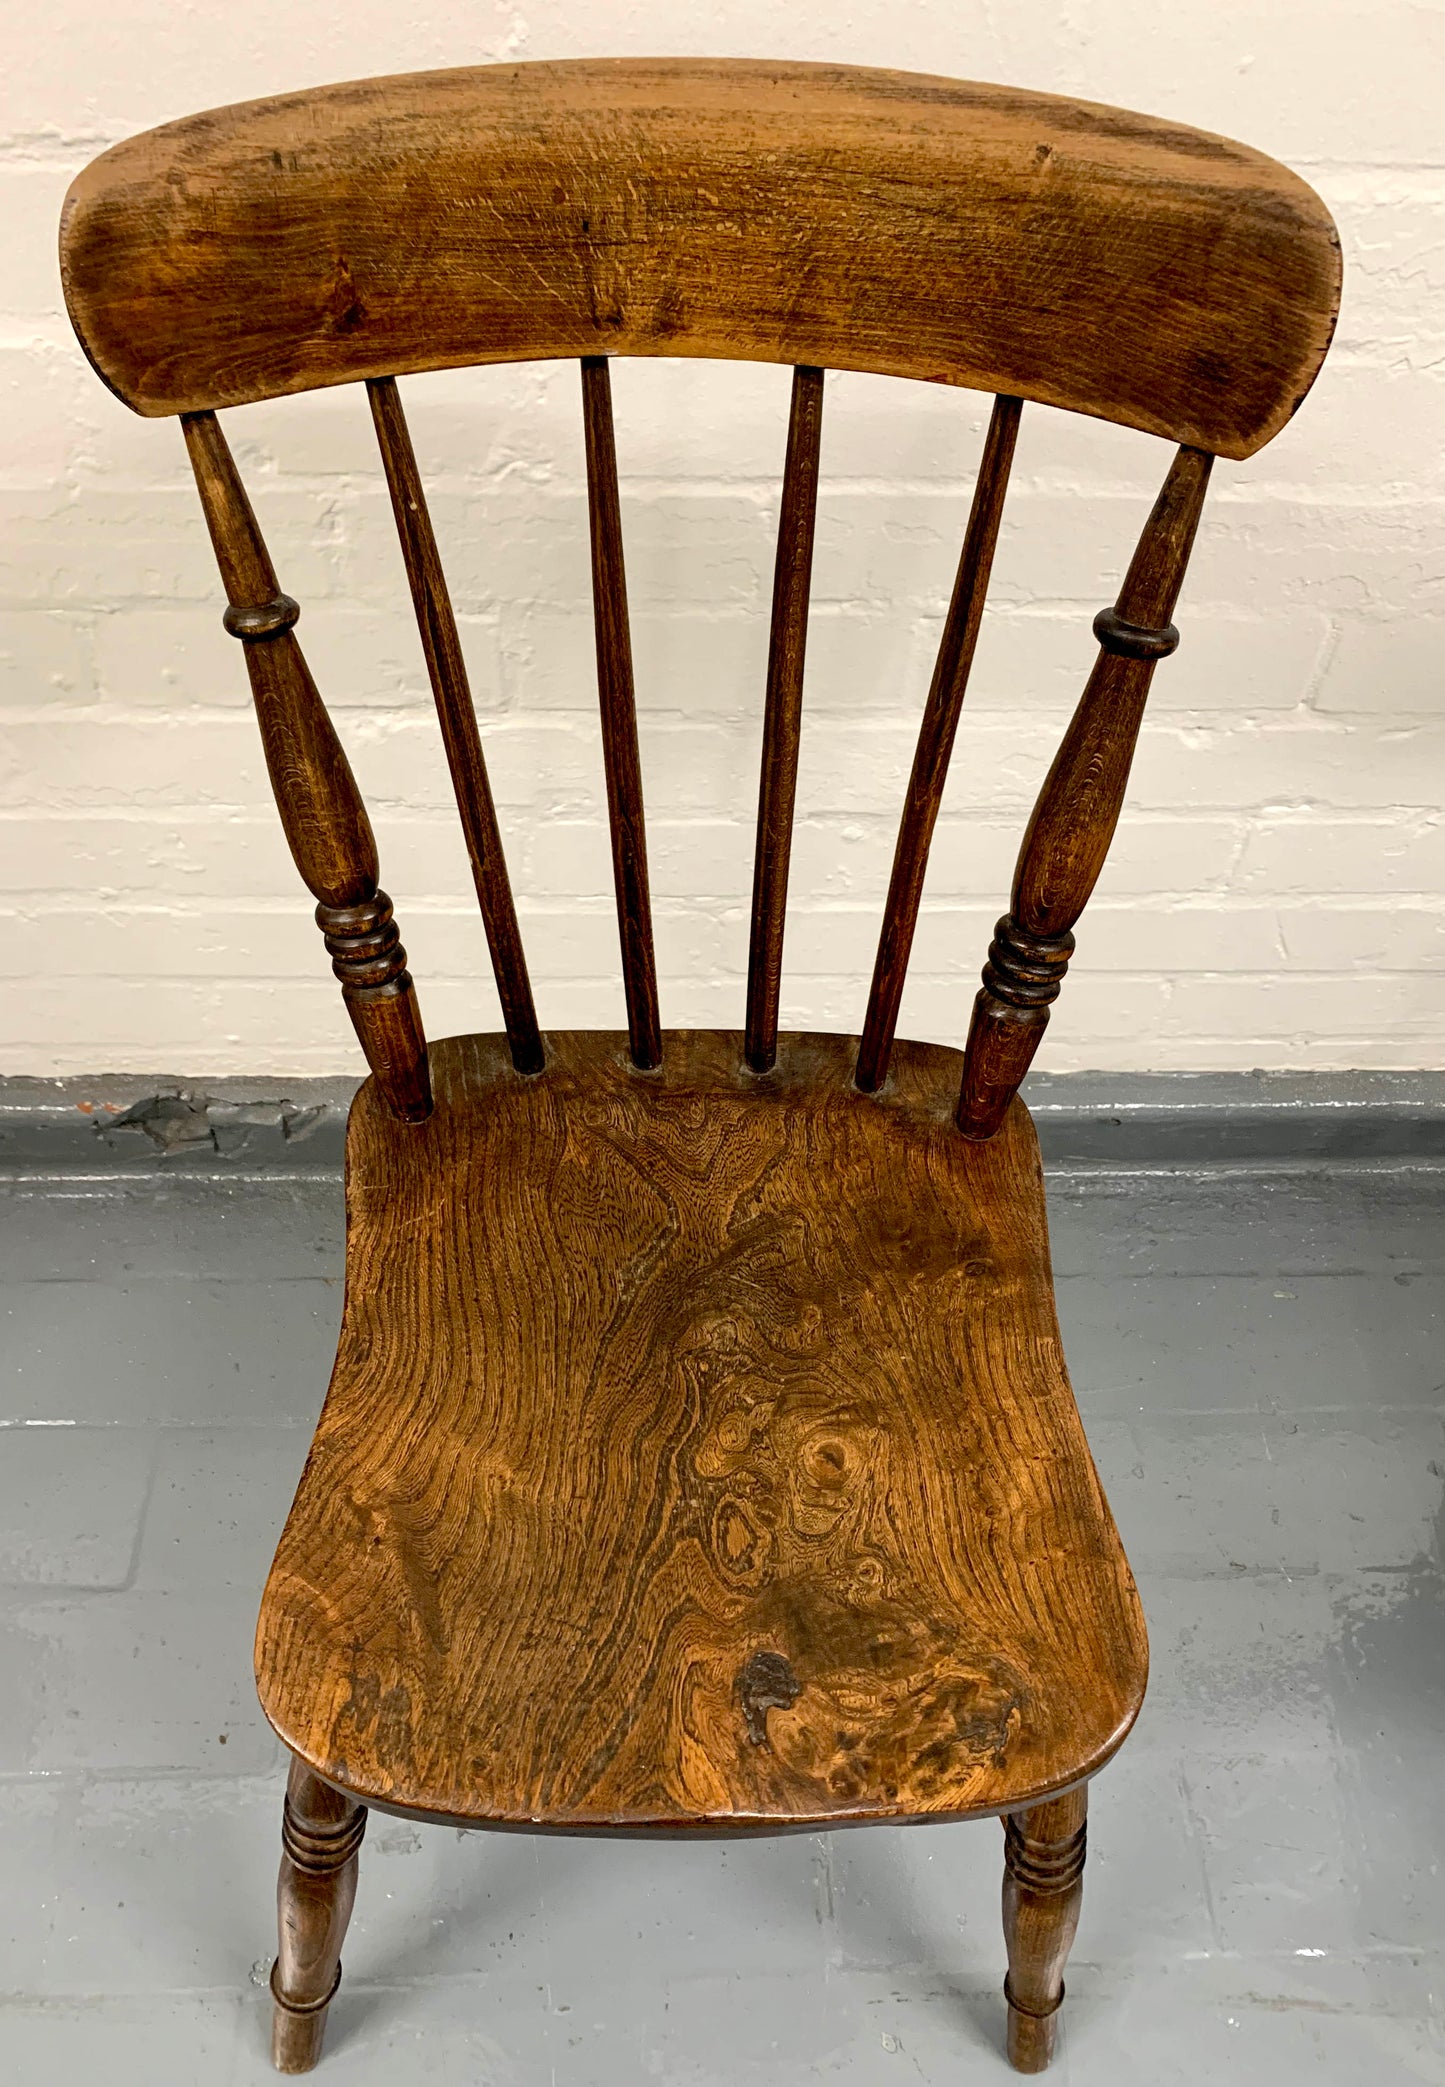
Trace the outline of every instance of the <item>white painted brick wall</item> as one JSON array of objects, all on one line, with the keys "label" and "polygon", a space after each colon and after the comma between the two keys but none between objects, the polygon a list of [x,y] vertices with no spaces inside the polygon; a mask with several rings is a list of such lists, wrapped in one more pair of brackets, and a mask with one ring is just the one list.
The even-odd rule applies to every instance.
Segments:
[{"label": "white painted brick wall", "polygon": [[[1096,0],[863,0],[843,13],[816,0],[687,11],[658,0],[502,6],[255,0],[244,10],[185,10],[154,0],[51,0],[42,34],[12,39],[0,99],[0,905],[6,949],[0,1070],[336,1071],[359,1062],[271,807],[237,649],[220,631],[218,587],[174,427],[133,418],[94,381],[68,333],[54,266],[55,221],[69,176],[108,141],[195,107],[362,73],[504,57],[671,50],[834,58],[1011,81],[1133,106],[1242,137],[1294,163],[1331,203],[1346,243],[1346,299],[1334,356],[1300,418],[1252,464],[1221,467],[1180,615],[1184,648],[1160,673],[1123,824],[1044,1053],[1051,1068],[1439,1066],[1445,1004],[1445,180],[1438,111],[1445,56],[1443,0]],[[786,371],[637,363],[614,369],[665,1021],[740,1022],[767,606],[788,385]],[[404,386],[461,620],[545,1023],[621,1023],[591,661],[578,383],[571,366],[439,376]],[[830,378],[784,1019],[853,1028],[860,1018],[902,785],[971,490],[984,402],[932,388]],[[432,1033],[498,1019],[363,399],[348,390],[227,416],[286,586],[304,602],[303,640],[364,783]],[[1090,661],[1090,615],[1110,598],[1168,459],[1164,444],[1053,413],[1027,412],[994,593],[937,842],[903,1023],[916,1034],[958,1040],[1028,806]]]}]

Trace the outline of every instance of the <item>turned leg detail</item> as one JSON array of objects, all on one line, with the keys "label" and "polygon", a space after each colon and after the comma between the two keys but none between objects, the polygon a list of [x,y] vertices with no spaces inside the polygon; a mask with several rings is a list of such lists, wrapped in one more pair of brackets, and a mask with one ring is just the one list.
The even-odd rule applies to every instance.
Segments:
[{"label": "turned leg detail", "polygon": [[283,1812],[281,1863],[278,1878],[278,1955],[270,1977],[274,2003],[272,2057],[276,2070],[292,2074],[310,2070],[320,2057],[327,2012],[341,1977],[340,1952],[355,1897],[359,1851],[367,1818],[365,1807],[321,1781],[298,1759],[292,1760]]},{"label": "turned leg detail", "polygon": [[1008,2057],[1021,2072],[1041,2072],[1048,2065],[1053,2049],[1056,2013],[1064,1998],[1063,1969],[1078,1924],[1086,1849],[1086,1790],[1081,1790],[1005,1818],[1005,1872],[1003,1886],[1003,1920],[1009,1963],[1005,1992],[1008,2003]]}]

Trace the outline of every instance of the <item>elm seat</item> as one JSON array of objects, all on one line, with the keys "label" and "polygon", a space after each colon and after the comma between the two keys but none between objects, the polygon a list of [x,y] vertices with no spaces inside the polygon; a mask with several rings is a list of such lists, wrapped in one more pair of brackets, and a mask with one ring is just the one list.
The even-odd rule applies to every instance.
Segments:
[{"label": "elm seat", "polygon": [[669,1031],[660,1073],[638,1078],[619,1035],[549,1035],[546,1070],[518,1077],[500,1037],[449,1038],[431,1049],[435,1110],[421,1129],[400,1125],[368,1085],[348,1131],[348,1297],[332,1388],[262,1603],[256,1668],[265,1711],[290,1748],[353,1796],[466,1823],[570,1829],[770,1829],[1016,1810],[1092,1773],[1122,1740],[1143,1698],[1148,1653],[1138,1601],[1069,1390],[1053,1307],[1042,1182],[1032,1124],[1021,1101],[991,1142],[964,1141],[952,1123],[962,1054],[900,1043],[888,1092],[864,1107],[851,1082],[855,1043],[836,1035],[783,1036],[772,1074],[742,1072],[739,1035]]}]

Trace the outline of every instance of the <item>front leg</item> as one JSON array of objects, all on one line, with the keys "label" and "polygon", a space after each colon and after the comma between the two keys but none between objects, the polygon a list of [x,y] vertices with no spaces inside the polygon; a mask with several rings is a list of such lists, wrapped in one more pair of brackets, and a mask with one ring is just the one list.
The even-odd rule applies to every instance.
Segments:
[{"label": "front leg", "polygon": [[298,1757],[292,1760],[283,1812],[282,1855],[277,1886],[279,1950],[270,1980],[274,2002],[272,2063],[282,2074],[310,2071],[320,2056],[328,2008],[340,1980],[340,1952],[355,1897],[359,1850],[367,1818],[365,1807],[320,1780]]},{"label": "front leg", "polygon": [[1078,1925],[1086,1849],[1087,1789],[1082,1789],[1005,1818],[1005,1873],[1003,1885],[1003,1920],[1009,1963],[1005,1992],[1009,2004],[1007,2056],[1018,2071],[1033,2073],[1046,2069],[1053,2051],[1056,2013],[1064,1998],[1063,1968]]}]

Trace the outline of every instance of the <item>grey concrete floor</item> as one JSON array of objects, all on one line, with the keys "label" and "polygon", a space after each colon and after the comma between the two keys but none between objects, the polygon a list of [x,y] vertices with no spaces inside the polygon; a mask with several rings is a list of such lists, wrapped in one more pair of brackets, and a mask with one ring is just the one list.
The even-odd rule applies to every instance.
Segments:
[{"label": "grey concrete floor", "polygon": [[[1136,2084],[1443,2081],[1445,1646],[1441,1625],[1442,1400],[1440,1172],[1359,1167],[1299,1173],[1063,1171],[1051,1186],[1061,1313],[1080,1405],[1142,1588],[1155,1653],[1151,1694],[1136,1734],[1094,1787],[1091,1857],[1056,2078],[1079,2087]],[[5,1383],[0,1468],[0,2077],[15,2083],[243,2083],[267,2080],[265,2017],[282,1763],[253,1699],[249,1647],[259,1589],[323,1392],[340,1309],[341,1211],[334,1180],[175,1177],[0,1182]],[[727,2083],[1003,2081],[996,1823],[691,1847],[460,1835],[374,1818],[323,2073],[339,2083]]]}]

